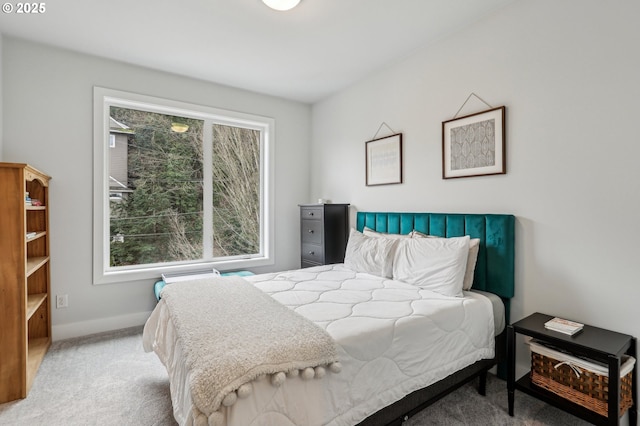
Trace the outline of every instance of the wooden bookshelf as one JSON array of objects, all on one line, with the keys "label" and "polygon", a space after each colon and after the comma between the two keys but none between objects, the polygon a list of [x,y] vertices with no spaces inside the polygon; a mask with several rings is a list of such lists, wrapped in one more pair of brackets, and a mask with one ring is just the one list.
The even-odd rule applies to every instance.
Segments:
[{"label": "wooden bookshelf", "polygon": [[[51,325],[50,314],[51,308],[50,281],[48,188],[50,177],[27,164],[13,163],[0,163],[0,235],[0,297],[0,403],[26,397],[41,363],[51,343]],[[31,198],[40,200],[41,206],[26,205],[26,192]],[[28,233],[36,234],[28,237]]]}]

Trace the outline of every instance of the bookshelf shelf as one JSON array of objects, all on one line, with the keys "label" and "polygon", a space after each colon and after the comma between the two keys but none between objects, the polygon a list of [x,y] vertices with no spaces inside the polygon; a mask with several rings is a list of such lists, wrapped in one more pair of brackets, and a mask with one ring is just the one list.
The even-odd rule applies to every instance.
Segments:
[{"label": "bookshelf shelf", "polygon": [[30,319],[42,304],[42,303],[46,301],[47,297],[47,293],[41,293],[39,294],[32,294],[28,295],[27,300],[27,316],[26,314],[27,319]]},{"label": "bookshelf shelf", "polygon": [[26,262],[27,268],[27,277],[31,276],[33,273],[39,270],[41,266],[42,266],[49,260],[48,256],[40,256],[36,257],[28,258]]}]

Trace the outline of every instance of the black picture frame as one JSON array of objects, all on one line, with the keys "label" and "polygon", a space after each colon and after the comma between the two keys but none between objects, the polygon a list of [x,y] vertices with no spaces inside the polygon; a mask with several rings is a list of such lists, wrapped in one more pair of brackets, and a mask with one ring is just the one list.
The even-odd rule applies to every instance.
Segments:
[{"label": "black picture frame", "polygon": [[402,146],[402,133],[398,133],[392,135],[367,141],[365,144],[366,150],[366,186],[371,186],[395,184],[399,184],[403,183],[403,169]]},{"label": "black picture frame", "polygon": [[442,175],[443,179],[502,174],[506,173],[505,117],[506,107],[502,106],[442,122]]}]

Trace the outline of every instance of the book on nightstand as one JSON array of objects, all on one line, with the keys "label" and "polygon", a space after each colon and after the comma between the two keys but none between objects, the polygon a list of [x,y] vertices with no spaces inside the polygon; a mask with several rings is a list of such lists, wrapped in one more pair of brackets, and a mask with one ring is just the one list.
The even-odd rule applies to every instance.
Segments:
[{"label": "book on nightstand", "polygon": [[573,335],[583,329],[584,325],[580,323],[556,317],[544,323],[545,328],[550,330],[555,331],[569,335]]}]

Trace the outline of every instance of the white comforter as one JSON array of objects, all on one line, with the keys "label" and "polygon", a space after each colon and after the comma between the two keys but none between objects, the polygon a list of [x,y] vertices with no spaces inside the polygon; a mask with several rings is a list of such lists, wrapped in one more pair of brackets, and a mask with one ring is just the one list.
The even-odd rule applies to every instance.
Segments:
[{"label": "white comforter", "polygon": [[[415,390],[425,387],[479,360],[494,357],[494,322],[491,302],[482,295],[465,291],[464,298],[447,297],[409,284],[351,271],[342,265],[329,265],[305,269],[246,277],[251,282],[280,302],[324,328],[338,343],[338,355],[343,368],[340,374],[328,373],[323,379],[306,381],[298,377],[288,378],[282,387],[273,387],[267,378],[254,382],[254,390],[249,398],[239,400],[232,406],[224,409],[227,425],[232,426],[265,425],[353,425]],[[187,393],[189,378],[182,363],[180,341],[163,304],[159,304],[145,327],[144,344],[147,350],[154,348],[169,371],[175,419],[182,425],[194,424],[191,396]],[[158,328],[163,341],[153,341]]]}]

